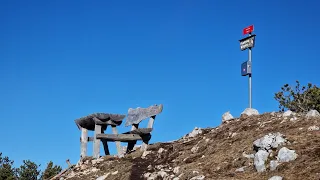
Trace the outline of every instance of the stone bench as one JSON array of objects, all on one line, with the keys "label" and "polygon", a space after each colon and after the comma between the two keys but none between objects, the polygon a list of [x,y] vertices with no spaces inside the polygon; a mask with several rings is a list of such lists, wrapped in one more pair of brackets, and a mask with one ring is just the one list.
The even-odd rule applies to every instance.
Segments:
[{"label": "stone bench", "polygon": [[[163,106],[162,104],[158,105],[154,105],[147,108],[137,108],[135,109],[129,108],[127,117],[125,125],[126,127],[131,126],[131,130],[120,134],[118,133],[117,126],[121,125],[125,115],[118,114],[98,113],[93,114],[80,118],[75,121],[79,129],[81,129],[82,134],[80,139],[81,141],[81,158],[86,157],[87,147],[87,141],[93,141],[93,158],[100,158],[100,141],[102,142],[104,149],[106,155],[110,155],[109,154],[108,142],[115,142],[116,144],[118,155],[122,157],[123,153],[120,142],[124,142],[128,143],[126,153],[132,151],[138,140],[142,141],[141,150],[146,150],[148,143],[151,138],[151,134],[156,115],[162,112]],[[146,128],[139,128],[140,122],[148,118],[150,119]],[[104,134],[105,129],[110,125],[112,129],[112,134]],[[88,137],[87,130],[94,131],[94,137]]]}]

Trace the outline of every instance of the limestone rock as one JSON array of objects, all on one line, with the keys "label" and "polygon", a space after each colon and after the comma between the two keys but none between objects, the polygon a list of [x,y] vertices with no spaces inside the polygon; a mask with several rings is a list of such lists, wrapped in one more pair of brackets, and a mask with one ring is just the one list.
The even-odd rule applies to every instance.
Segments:
[{"label": "limestone rock", "polygon": [[292,115],[294,115],[294,113],[290,110],[286,110],[288,111],[284,112],[282,116],[284,117],[288,117]]},{"label": "limestone rock", "polygon": [[222,122],[228,121],[234,118],[230,113],[230,111],[227,112],[222,115]]},{"label": "limestone rock", "polygon": [[267,151],[263,150],[259,150],[255,155],[254,160],[254,164],[257,171],[258,172],[264,172],[266,169],[265,165],[265,161],[266,161],[269,155],[269,153]]},{"label": "limestone rock", "polygon": [[243,115],[251,116],[254,115],[259,115],[259,114],[258,110],[251,108],[247,108],[240,114]]},{"label": "limestone rock", "polygon": [[284,145],[287,141],[288,140],[284,139],[282,134],[278,132],[276,133],[270,133],[261,138],[254,141],[253,143],[256,150],[268,150],[272,148],[276,148],[280,146],[280,145]]},{"label": "limestone rock", "polygon": [[104,180],[111,174],[109,173],[106,174],[97,178],[96,180]]},{"label": "limestone rock", "polygon": [[195,127],[193,131],[188,134],[187,133],[187,137],[194,137],[198,135],[198,134],[202,134],[202,129],[197,127]]},{"label": "limestone rock", "polygon": [[277,160],[271,160],[270,163],[270,170],[272,171],[276,170],[276,169],[279,164]]},{"label": "limestone rock", "polygon": [[162,148],[160,148],[158,151],[159,155],[160,154],[165,150]]},{"label": "limestone rock", "polygon": [[239,168],[234,171],[238,172],[244,172],[244,169],[246,166]]},{"label": "limestone rock", "polygon": [[291,150],[285,147],[283,147],[279,150],[277,158],[279,162],[287,162],[295,160],[297,157],[297,155],[294,150]]},{"label": "limestone rock", "polygon": [[191,150],[192,153],[196,153],[197,152],[199,148],[198,145],[195,145]]},{"label": "limestone rock", "polygon": [[180,170],[180,167],[178,166],[174,168],[173,172],[174,174],[178,174]]},{"label": "limestone rock", "polygon": [[316,110],[310,110],[306,115],[306,117],[310,118],[311,117],[320,117],[320,113]]},{"label": "limestone rock", "polygon": [[280,176],[274,176],[268,179],[269,180],[280,180],[284,179]]},{"label": "limestone rock", "polygon": [[151,153],[151,151],[144,151],[141,158],[144,158],[142,159],[146,158],[147,155]]}]

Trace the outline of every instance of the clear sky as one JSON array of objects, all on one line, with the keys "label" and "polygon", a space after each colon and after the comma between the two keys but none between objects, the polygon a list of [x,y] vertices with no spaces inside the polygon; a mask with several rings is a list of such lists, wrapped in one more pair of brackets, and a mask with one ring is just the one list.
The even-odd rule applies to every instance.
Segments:
[{"label": "clear sky", "polygon": [[[155,104],[164,104],[163,112],[155,120],[152,142],[176,140],[189,132],[195,127],[215,127],[221,123],[221,115],[228,110],[236,118],[248,105],[248,77],[240,76],[240,65],[248,58],[248,51],[240,51],[239,39],[243,38],[242,29],[248,25],[255,24],[256,45],[252,52],[253,70],[253,106],[261,113],[279,110],[273,94],[285,83],[295,84],[295,80],[300,80],[303,85],[309,82],[320,85],[319,60],[320,4],[317,0],[303,1],[276,0],[268,1],[205,0],[123,1],[85,1],[79,0],[33,1],[1,0],[0,5],[0,90],[1,136],[0,152],[14,160],[17,167],[26,158],[44,166],[50,160],[66,168],[65,160],[69,158],[73,164],[79,160],[80,149],[79,142],[80,132],[74,123],[74,119],[96,112],[121,113],[126,114],[128,108],[145,107]],[[111,152],[115,154],[115,144],[110,142]],[[122,126],[118,131],[125,132],[130,128]],[[91,142],[88,147],[90,156],[93,148]]]}]

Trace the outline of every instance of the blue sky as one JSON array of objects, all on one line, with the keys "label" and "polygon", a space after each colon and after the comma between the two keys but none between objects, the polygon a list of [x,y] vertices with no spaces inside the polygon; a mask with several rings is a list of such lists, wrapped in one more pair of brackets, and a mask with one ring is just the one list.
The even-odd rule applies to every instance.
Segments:
[{"label": "blue sky", "polygon": [[[320,85],[319,58],[320,25],[318,21],[320,14],[318,8],[320,4],[316,1],[258,1],[250,0],[234,1],[211,0],[194,1],[186,0],[167,1],[77,1],[66,0],[48,1],[33,1],[1,0],[0,5],[0,87],[1,138],[0,152],[14,160],[17,167],[26,158],[44,166],[50,160],[65,167],[67,157],[73,164],[78,161],[80,152],[79,145],[80,132],[74,123],[75,119],[94,112],[127,113],[128,108],[145,107],[155,104],[164,104],[164,110],[155,120],[152,142],[176,140],[189,132],[195,127],[217,127],[221,122],[221,115],[229,109],[236,118],[248,105],[248,77],[240,76],[240,65],[248,58],[248,51],[240,51],[239,39],[243,38],[242,29],[248,25],[255,24],[256,46],[253,50],[253,105],[260,113],[278,110],[278,106],[273,97],[284,83],[294,84],[295,80],[300,80],[303,85],[309,82]],[[111,152],[115,154],[115,144],[110,142]],[[93,148],[91,142],[88,147],[90,156]],[[129,129],[123,126],[118,130],[123,132]]]}]

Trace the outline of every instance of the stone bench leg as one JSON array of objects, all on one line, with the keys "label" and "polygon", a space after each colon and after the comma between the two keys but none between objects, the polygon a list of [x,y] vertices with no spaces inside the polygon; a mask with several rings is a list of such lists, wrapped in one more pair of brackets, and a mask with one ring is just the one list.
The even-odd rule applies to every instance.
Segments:
[{"label": "stone bench leg", "polygon": [[101,134],[101,129],[102,131],[101,125],[95,125],[94,137],[93,142],[93,158],[99,158],[100,156],[100,142],[101,140],[96,138],[97,133],[98,134]]},{"label": "stone bench leg", "polygon": [[[151,139],[151,134],[150,134],[144,138],[142,143],[141,150],[142,151],[146,151],[147,149],[148,144],[150,139]],[[147,128],[153,128],[153,125],[155,120],[156,114],[155,116],[151,116],[148,123]]]},{"label": "stone bench leg", "polygon": [[[118,155],[120,157],[124,156],[123,155],[121,146],[121,142],[119,141],[115,141],[117,149]],[[116,126],[112,126],[112,130],[113,134],[118,134],[118,132]]]},{"label": "stone bench leg", "polygon": [[87,151],[88,135],[88,130],[84,128],[81,128],[81,133],[80,144],[81,142],[80,149],[80,159],[81,159],[87,156]]}]

